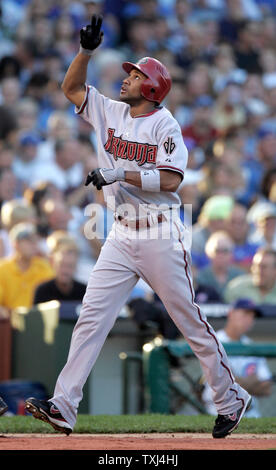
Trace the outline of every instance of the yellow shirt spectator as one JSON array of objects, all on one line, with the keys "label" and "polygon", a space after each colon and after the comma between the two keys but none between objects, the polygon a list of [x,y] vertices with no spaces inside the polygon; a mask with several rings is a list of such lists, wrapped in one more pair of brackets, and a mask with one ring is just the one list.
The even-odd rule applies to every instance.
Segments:
[{"label": "yellow shirt spectator", "polygon": [[54,277],[54,272],[49,263],[43,258],[35,256],[31,259],[29,267],[24,271],[21,270],[17,263],[16,257],[9,258],[1,261],[0,264],[0,305],[10,309],[20,306],[31,307],[33,302],[34,291],[39,284]]},{"label": "yellow shirt spectator", "polygon": [[38,251],[38,240],[35,225],[27,223],[21,223],[14,226],[9,233],[10,238],[14,248],[14,253],[11,257],[3,258],[0,262],[0,306],[9,310],[21,306],[30,308],[33,304],[34,291],[39,284],[53,278],[55,274],[53,269],[48,261],[42,257],[37,255]]}]

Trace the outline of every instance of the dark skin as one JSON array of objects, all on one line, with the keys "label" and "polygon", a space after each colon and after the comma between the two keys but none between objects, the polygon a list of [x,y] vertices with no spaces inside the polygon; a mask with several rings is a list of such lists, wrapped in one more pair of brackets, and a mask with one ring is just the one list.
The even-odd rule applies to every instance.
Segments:
[{"label": "dark skin", "polygon": [[[62,85],[62,89],[66,97],[79,108],[81,106],[85,98],[86,87],[85,87],[87,72],[87,68],[90,58],[88,55],[79,52],[70,65],[64,78]],[[149,101],[141,96],[141,86],[144,79],[146,78],[144,74],[139,71],[132,69],[129,75],[124,79],[120,93],[120,100],[130,104],[130,115],[134,118],[140,115],[151,113],[155,108],[155,103]],[[176,172],[164,170],[160,170],[160,190],[163,191],[175,192],[181,181],[181,176]],[[125,171],[126,180],[124,180],[128,183],[138,187],[142,187],[140,172],[132,171]]]}]

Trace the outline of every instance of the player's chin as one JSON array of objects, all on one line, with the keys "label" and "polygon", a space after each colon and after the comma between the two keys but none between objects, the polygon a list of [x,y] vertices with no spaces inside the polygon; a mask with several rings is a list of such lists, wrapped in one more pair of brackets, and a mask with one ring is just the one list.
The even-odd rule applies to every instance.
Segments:
[{"label": "player's chin", "polygon": [[131,106],[133,106],[137,105],[140,101],[140,97],[138,98],[137,98],[127,95],[127,93],[122,93],[121,91],[120,96],[120,101],[121,101]]},{"label": "player's chin", "polygon": [[129,99],[126,93],[124,92],[120,92],[119,98],[120,96],[120,101],[127,103],[129,103]]}]

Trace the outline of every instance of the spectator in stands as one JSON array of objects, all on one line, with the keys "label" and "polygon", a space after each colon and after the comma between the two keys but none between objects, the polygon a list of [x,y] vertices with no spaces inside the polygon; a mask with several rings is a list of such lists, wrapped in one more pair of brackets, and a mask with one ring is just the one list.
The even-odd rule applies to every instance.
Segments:
[{"label": "spectator in stands", "polygon": [[204,181],[201,187],[202,192],[205,198],[220,194],[227,195],[236,198],[237,195],[244,186],[245,183],[242,175],[240,166],[233,160],[230,164],[222,158],[220,159],[215,159],[203,166],[202,171],[204,171],[205,176]]},{"label": "spectator in stands", "polygon": [[57,300],[61,302],[66,301],[82,301],[86,289],[86,285],[77,281],[74,277],[76,270],[78,258],[78,248],[76,243],[68,237],[59,242],[54,250],[50,254],[51,263],[55,273],[55,277],[38,285],[35,291],[33,303],[36,304],[46,302],[53,300]]},{"label": "spectator in stands", "polygon": [[10,230],[16,225],[20,223],[29,223],[36,224],[36,211],[34,206],[28,204],[22,199],[11,199],[2,205],[0,214],[1,218],[1,223],[2,227],[0,231],[1,257],[11,256],[13,252],[13,246],[11,241],[9,235]]},{"label": "spectator in stands", "polygon": [[270,82],[269,86],[266,86],[267,96],[267,100],[269,104],[270,110],[270,114],[266,122],[266,124],[271,125],[271,126],[275,132],[276,126],[276,71],[274,71],[273,76],[273,83],[271,78],[271,84]]},{"label": "spectator in stands", "polygon": [[172,11],[170,15],[168,15],[168,23],[170,27],[171,31],[171,46],[172,50],[176,52],[182,48],[186,44],[187,40],[186,31],[186,27],[187,19],[191,10],[191,5],[185,0],[176,0],[172,7]]},{"label": "spectator in stands", "polygon": [[270,192],[272,187],[275,182],[276,184],[276,167],[270,169],[264,174],[262,179],[259,193],[255,196],[255,200],[248,211],[248,218],[249,222],[253,222],[252,216],[257,209],[259,205],[263,205],[263,203],[272,202],[274,202],[270,200]]},{"label": "spectator in stands", "polygon": [[239,83],[232,80],[227,83],[225,87],[220,93],[217,98],[216,102],[213,109],[213,125],[217,130],[218,134],[224,136],[228,134],[234,130],[244,125],[246,121],[246,114],[242,98],[242,89]]},{"label": "spectator in stands", "polygon": [[[97,154],[91,141],[89,137],[85,135],[80,135],[78,139],[79,143],[79,153],[83,168],[83,181],[85,181],[87,174],[97,168],[98,166]],[[66,200],[69,206],[76,206],[84,210],[87,205],[95,200],[95,191],[91,191],[91,189],[83,184],[78,186],[74,189],[66,196]],[[100,191],[96,191],[96,195],[97,193]]]},{"label": "spectator in stands", "polygon": [[195,101],[193,105],[193,114],[191,123],[187,126],[182,129],[182,133],[185,142],[185,137],[191,138],[195,141],[198,146],[205,147],[210,141],[215,139],[218,135],[215,127],[213,124],[212,113],[213,99],[208,95],[203,95],[198,97]]},{"label": "spectator in stands", "polygon": [[[103,30],[105,38],[106,38],[105,47],[111,47],[116,48],[117,42],[119,38],[120,30],[120,26],[118,20],[122,12],[123,7],[130,2],[121,2],[124,4],[120,5],[120,1],[118,2],[109,2],[113,5],[106,5],[106,2],[103,0],[83,0],[83,4],[85,9],[84,13],[82,17],[82,24],[90,23],[90,19],[93,14],[104,14],[105,20],[103,26]],[[119,14],[113,14],[110,10],[114,8],[119,11]],[[145,3],[151,3],[150,1]]]},{"label": "spectator in stands", "polygon": [[260,74],[262,70],[260,62],[260,51],[256,43],[257,38],[260,37],[260,31],[261,26],[260,22],[245,19],[239,22],[237,26],[237,39],[234,46],[235,61],[237,66],[245,70],[249,73],[255,73]]},{"label": "spectator in stands", "polygon": [[[254,90],[255,86],[256,85],[252,84],[252,88],[251,90],[249,84],[247,90],[244,85],[243,96],[244,104],[246,112],[246,125],[247,131],[243,133],[244,143],[245,141],[244,149],[244,153],[247,157],[245,162],[248,166],[253,163],[256,154],[256,150],[258,143],[258,130],[262,124],[270,114],[270,108],[265,97],[261,98],[254,97],[255,93],[258,97],[258,90]],[[254,80],[253,77],[249,77],[248,84]],[[252,93],[253,97],[247,97],[246,94],[248,90],[248,94]],[[255,197],[255,194],[252,195]],[[262,79],[258,77],[260,80]]]},{"label": "spectator in stands", "polygon": [[225,230],[226,225],[226,221],[232,209],[234,201],[230,196],[222,195],[214,195],[206,200],[202,206],[197,222],[193,225],[192,244],[192,254],[194,262],[199,267],[206,264],[205,245],[210,235],[215,232],[221,230]]},{"label": "spectator in stands", "polygon": [[3,258],[0,263],[0,305],[9,311],[19,306],[26,307],[31,307],[32,305],[34,290],[42,281],[50,279],[54,277],[54,272],[47,259],[37,255],[38,251],[38,240],[35,225],[26,223],[21,223],[14,226],[10,232],[10,237],[14,247],[14,254],[10,257]]},{"label": "spectator in stands", "polygon": [[84,233],[85,222],[86,222],[82,211],[77,207],[69,207],[64,197],[61,199],[47,199],[43,204],[42,214],[46,223],[47,231],[48,235],[58,230],[66,231],[70,234],[75,237],[79,250],[79,259],[77,273],[77,280],[82,282],[87,281],[93,265],[94,265],[98,256],[102,243],[99,247],[99,242],[98,238],[87,238]]},{"label": "spectator in stands", "polygon": [[116,100],[121,86],[122,80],[124,79],[125,75],[121,65],[124,60],[124,55],[118,51],[111,49],[106,49],[97,57],[95,57],[95,66],[97,70],[97,77],[99,85],[98,86],[100,93],[104,94],[104,95]]},{"label": "spectator in stands", "polygon": [[226,221],[226,230],[230,236],[234,244],[233,257],[233,264],[247,271],[250,270],[251,263],[254,255],[259,247],[259,244],[252,241],[250,237],[250,225],[247,219],[247,208],[242,204],[237,201],[234,205]]},{"label": "spectator in stands", "polygon": [[[223,139],[219,139],[213,143],[211,150],[211,154],[206,164],[206,172],[212,174],[212,167],[217,161],[228,167],[228,177],[232,181],[224,181],[225,188],[232,197],[239,200],[248,206],[254,199],[255,195],[259,188],[259,184],[260,166],[258,161],[248,157],[247,156],[245,148],[244,127],[241,127]],[[223,184],[221,184],[220,190],[223,191]],[[209,188],[209,194],[211,192],[213,187]],[[208,195],[208,187],[205,191]]]},{"label": "spectator in stands", "polygon": [[20,76],[21,66],[20,62],[15,56],[11,55],[6,55],[1,57],[0,62],[0,80],[1,82],[6,78],[14,77],[19,78]]},{"label": "spectator in stands", "polygon": [[6,167],[8,168],[0,168],[0,208],[6,202],[15,197],[16,197],[16,178],[14,174],[11,169],[11,168]]},{"label": "spectator in stands", "polygon": [[44,209],[44,205],[47,200],[54,200],[63,201],[64,197],[63,193],[57,187],[51,183],[45,182],[42,181],[27,188],[24,193],[24,199],[27,203],[29,205],[34,207],[36,211],[36,218],[37,216],[36,224],[38,233],[43,237],[47,236],[50,228],[48,223],[48,219]]},{"label": "spectator in stands", "polygon": [[[47,241],[47,252],[49,260],[51,261],[51,254],[54,253],[63,247],[72,247],[76,248],[76,241],[74,236],[67,231],[63,230],[56,230],[51,233],[47,238],[46,243]],[[78,253],[79,255],[79,251],[77,248]]]},{"label": "spectator in stands", "polygon": [[254,212],[251,217],[251,219],[255,225],[255,229],[251,235],[250,239],[254,243],[259,246],[268,246],[275,250],[276,248],[276,205],[268,202],[259,205]]},{"label": "spectator in stands", "polygon": [[214,55],[212,71],[213,87],[215,93],[218,93],[224,89],[227,83],[234,77],[240,77],[245,78],[247,75],[245,71],[236,67],[235,59],[233,49],[230,44],[224,43],[218,45],[217,50]]},{"label": "spectator in stands", "polygon": [[38,117],[39,109],[38,105],[34,99],[26,96],[23,96],[17,103],[15,107],[16,118],[18,126],[18,131],[23,133],[24,132],[37,132],[37,121]]},{"label": "spectator in stands", "polygon": [[69,221],[72,220],[73,216],[63,196],[59,199],[57,199],[52,197],[43,200],[42,207],[41,206],[42,213],[47,229],[47,235],[51,234],[54,231],[59,230],[63,230],[68,231]]},{"label": "spectator in stands", "polygon": [[185,172],[185,177],[182,182],[179,186],[177,191],[180,198],[181,204],[180,208],[179,215],[182,221],[185,225],[189,226],[197,222],[198,217],[200,210],[200,192],[198,187],[203,178],[203,173],[199,170],[192,170],[187,168]]},{"label": "spectator in stands", "polygon": [[140,330],[145,330],[153,327],[156,331],[155,334],[159,334],[164,338],[170,340],[175,340],[180,336],[179,331],[166,310],[163,304],[160,300],[158,296],[154,294],[152,299],[146,299],[143,293],[141,296],[137,296],[130,298],[127,304],[132,319],[136,323]]},{"label": "spectator in stands", "polygon": [[[43,110],[45,105],[45,101],[47,101],[47,94],[48,90],[49,78],[47,72],[41,71],[33,72],[31,76],[27,82],[25,88],[25,95],[33,100],[38,106],[39,114]],[[39,115],[38,118],[39,120]]]},{"label": "spectator in stands", "polygon": [[72,138],[68,139],[60,139],[55,142],[55,158],[51,161],[43,163],[33,172],[32,177],[34,183],[41,181],[41,175],[43,175],[43,179],[55,185],[65,194],[78,187],[83,183],[83,167],[82,162],[79,161],[79,144],[77,139]]},{"label": "spectator in stands", "polygon": [[72,15],[64,12],[64,14],[59,16],[56,21],[54,25],[55,47],[56,54],[58,53],[63,59],[68,65],[70,61],[75,52],[75,46],[74,42],[75,32],[74,21]]},{"label": "spectator in stands", "polygon": [[197,280],[197,273],[198,271],[194,265],[193,267],[193,284],[195,295],[194,299],[196,303],[200,305],[205,304],[214,304],[219,303],[223,304],[224,302],[223,296],[217,290],[213,285],[203,284],[199,284]]},{"label": "spectator in stands", "polygon": [[2,145],[0,140],[0,177],[1,181],[0,188],[0,207],[4,202],[14,198],[22,197],[24,189],[24,186],[22,182],[16,175],[13,167],[16,154],[15,149],[15,145],[4,143]]},{"label": "spectator in stands", "polygon": [[[246,414],[247,417],[252,417],[256,418],[261,416],[258,400],[259,397],[268,397],[272,391],[272,374],[264,357],[241,356],[229,356],[231,368],[237,382],[251,394],[252,398],[252,403],[250,409]],[[256,305],[251,301],[245,298],[240,298],[231,306],[228,314],[226,323],[224,328],[216,332],[218,337],[222,343],[226,343],[239,342],[246,345],[252,344],[252,340],[246,335],[254,325],[255,319],[260,313]],[[202,396],[203,401],[209,414],[216,414],[215,408],[213,403],[209,386],[206,383]]]},{"label": "spectator in stands", "polygon": [[228,283],[226,287],[224,298],[227,303],[231,303],[241,297],[245,297],[249,298],[257,304],[267,304],[276,305],[276,251],[269,248],[259,248],[253,258],[250,274],[246,274],[239,276]]},{"label": "spectator in stands", "polygon": [[2,144],[3,143],[13,145],[15,144],[17,138],[17,134],[18,128],[17,118],[12,110],[6,106],[0,105],[0,143]]},{"label": "spectator in stands", "polygon": [[0,169],[5,169],[7,168],[12,169],[12,167],[15,155],[14,148],[13,146],[8,144],[8,143],[0,141]]},{"label": "spectator in stands", "polygon": [[46,124],[45,135],[45,140],[39,144],[38,149],[39,158],[45,162],[51,162],[55,157],[55,145],[57,140],[66,140],[77,136],[77,124],[75,120],[65,112],[60,110],[53,110],[48,119]]},{"label": "spectator in stands", "polygon": [[14,159],[13,164],[13,171],[18,180],[23,182],[26,187],[31,186],[34,182],[34,173],[40,171],[40,163],[37,152],[38,146],[40,139],[38,135],[34,133],[23,133],[19,138],[19,143],[17,153]]},{"label": "spectator in stands", "polygon": [[276,132],[269,128],[264,126],[258,131],[258,136],[257,155],[256,155],[259,165],[259,189],[260,191],[262,181],[265,175],[268,171],[272,171],[275,169],[276,159]]},{"label": "spectator in stands", "polygon": [[229,281],[240,275],[244,272],[241,268],[236,267],[232,263],[234,244],[227,232],[223,231],[217,231],[210,235],[205,248],[206,254],[210,262],[210,264],[199,270],[196,276],[196,282],[200,285],[213,287],[219,295],[223,297],[225,288]]},{"label": "spectator in stands", "polygon": [[136,17],[128,20],[125,33],[127,41],[120,47],[120,51],[127,57],[130,57],[130,60],[136,62],[140,58],[144,56],[150,55],[149,49],[152,39],[152,30],[150,22],[146,19],[142,17]]},{"label": "spectator in stands", "polygon": [[18,78],[14,76],[10,77],[7,77],[2,80],[1,85],[1,101],[2,105],[7,106],[8,108],[12,109],[12,107],[16,105],[21,96],[21,91],[20,82]]}]

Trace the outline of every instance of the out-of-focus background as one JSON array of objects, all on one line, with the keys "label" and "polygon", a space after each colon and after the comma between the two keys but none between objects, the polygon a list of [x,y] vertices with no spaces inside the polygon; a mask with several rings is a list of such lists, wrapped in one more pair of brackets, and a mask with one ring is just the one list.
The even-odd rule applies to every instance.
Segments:
[{"label": "out-of-focus background", "polygon": [[[242,342],[244,349],[230,348],[229,352],[241,360],[237,374],[249,381],[259,402],[259,415],[275,415],[276,247],[276,5],[274,0],[82,0],[1,0],[0,12],[0,394],[8,401],[10,414],[24,413],[22,404],[25,394],[50,395],[57,376],[66,359],[71,336],[89,275],[113,221],[112,214],[106,209],[101,192],[83,186],[86,173],[97,166],[95,131],[75,114],[74,107],[63,95],[61,84],[67,69],[79,48],[79,29],[90,22],[91,14],[103,13],[104,40],[89,64],[87,82],[112,99],[117,99],[124,74],[121,64],[124,60],[135,61],[145,56],[153,56],[168,66],[174,85],[164,104],[178,121],[189,153],[188,169],[179,190],[182,205],[179,216],[186,222],[191,221],[193,238],[192,251],[195,299],[216,330],[225,328],[231,309],[243,298],[259,306],[260,313],[251,322],[238,318],[236,347]],[[190,414],[206,411],[204,381],[191,356],[160,301],[146,284],[140,280],[110,334],[85,388],[81,411],[96,414],[138,413],[146,410]],[[98,203],[102,209],[97,212],[97,227],[102,235],[99,239],[88,239],[84,232],[92,215],[90,203]],[[171,348],[175,343],[184,350]]]}]

